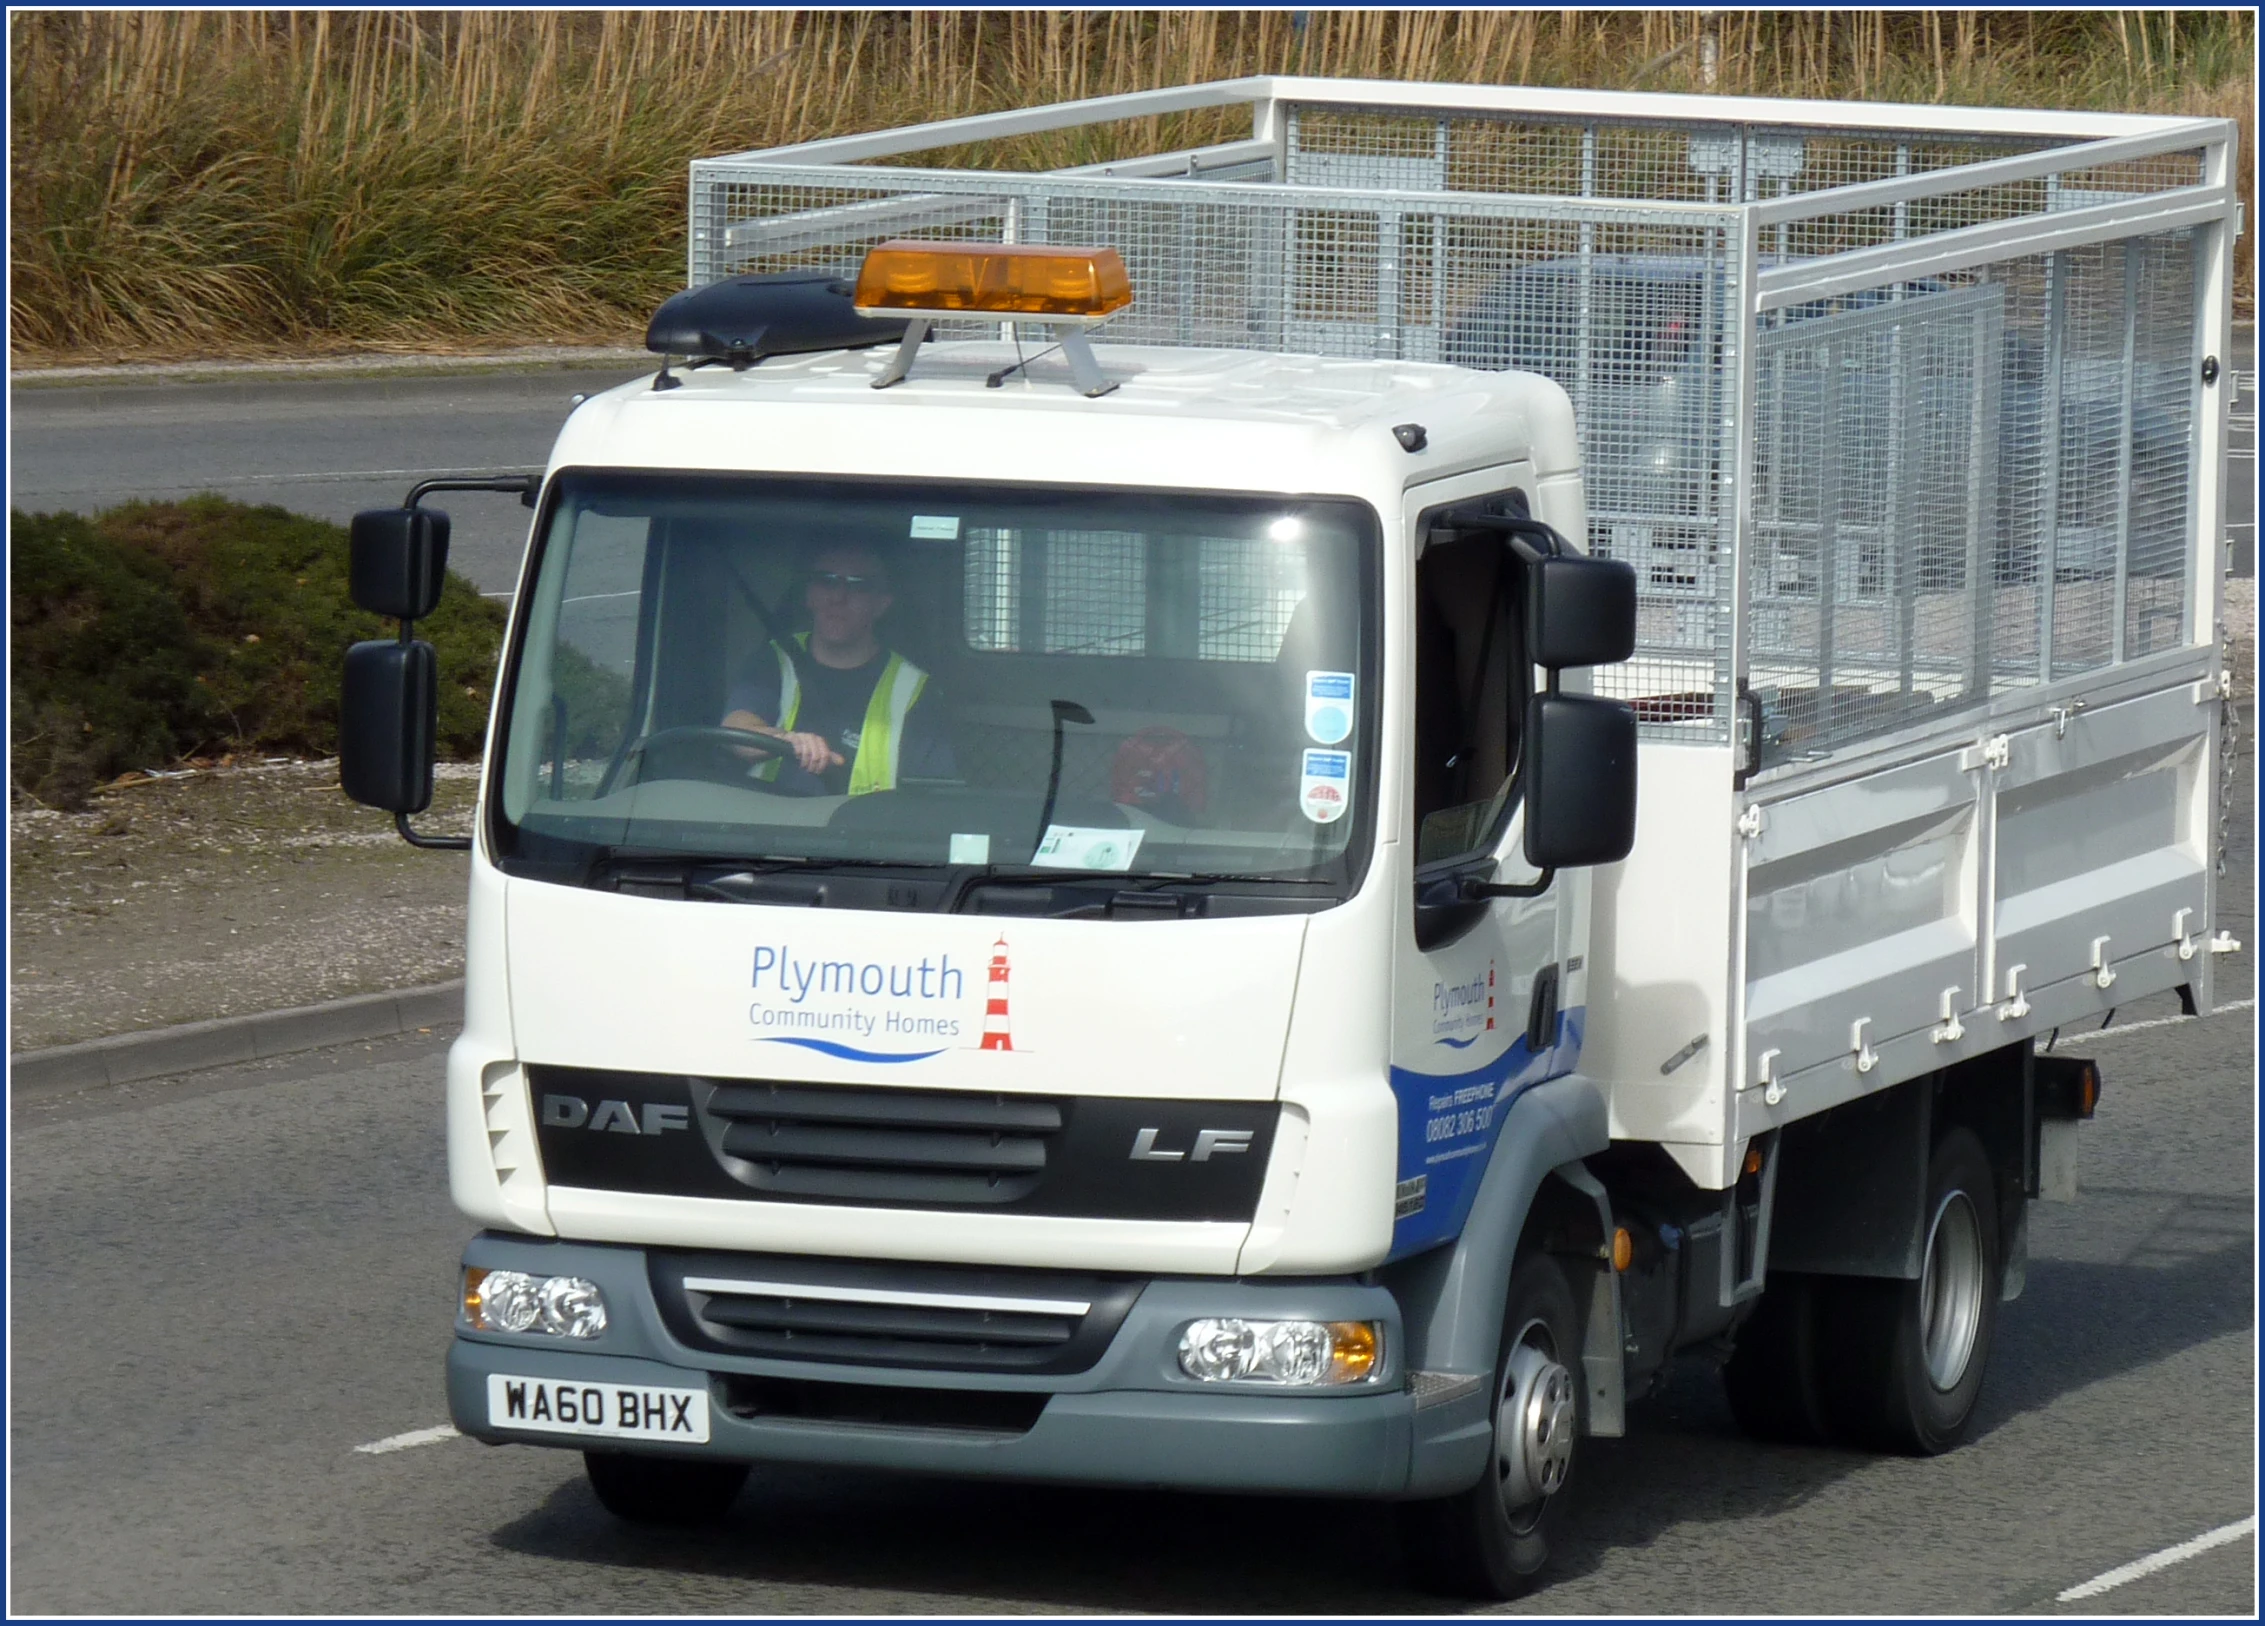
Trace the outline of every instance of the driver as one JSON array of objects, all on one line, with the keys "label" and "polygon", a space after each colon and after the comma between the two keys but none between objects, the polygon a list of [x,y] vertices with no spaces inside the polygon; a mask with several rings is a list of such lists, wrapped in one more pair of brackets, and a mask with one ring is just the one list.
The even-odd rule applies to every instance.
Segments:
[{"label": "driver", "polygon": [[809,659],[798,662],[774,641],[730,690],[723,726],[780,738],[792,747],[792,756],[771,758],[756,768],[756,777],[773,780],[782,795],[856,795],[896,788],[900,774],[916,778],[951,778],[957,775],[935,702],[926,699],[930,679],[923,670],[881,643],[874,628],[893,603],[886,563],[872,547],[848,543],[824,546],[812,557],[804,595],[811,630],[794,636]]}]

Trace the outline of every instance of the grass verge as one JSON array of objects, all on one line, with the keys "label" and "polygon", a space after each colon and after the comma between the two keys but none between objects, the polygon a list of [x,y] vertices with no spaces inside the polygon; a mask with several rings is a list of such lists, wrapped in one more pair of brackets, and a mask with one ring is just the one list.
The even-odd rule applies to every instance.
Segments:
[{"label": "grass verge", "polygon": [[[11,317],[17,362],[628,341],[683,275],[685,162],[699,156],[990,110],[1261,72],[2007,106],[2100,108],[2231,116],[2252,152],[2254,16],[2246,12],[1554,12],[1480,11],[734,12],[27,12],[12,27]],[[1045,165],[1106,158],[1123,146],[1214,140],[1241,116],[1205,113],[934,156],[935,161]],[[2250,238],[2243,238],[2240,285],[2249,287]]]}]

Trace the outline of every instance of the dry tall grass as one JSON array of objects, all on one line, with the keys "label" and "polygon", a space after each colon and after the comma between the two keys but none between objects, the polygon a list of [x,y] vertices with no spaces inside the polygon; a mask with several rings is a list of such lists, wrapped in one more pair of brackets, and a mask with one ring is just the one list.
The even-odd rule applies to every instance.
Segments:
[{"label": "dry tall grass", "polygon": [[[936,117],[1258,72],[1691,90],[1764,94],[2209,113],[2240,118],[2251,151],[2255,27],[2248,13],[1719,13],[1709,50],[1696,12],[1331,11],[1324,12],[49,13],[11,17],[13,342],[16,359],[626,339],[681,278],[685,162],[692,157]],[[1031,140],[1010,156],[1026,162],[1107,156],[1090,135]],[[1202,140],[1229,130],[1223,115],[1196,115],[1122,139]]]}]

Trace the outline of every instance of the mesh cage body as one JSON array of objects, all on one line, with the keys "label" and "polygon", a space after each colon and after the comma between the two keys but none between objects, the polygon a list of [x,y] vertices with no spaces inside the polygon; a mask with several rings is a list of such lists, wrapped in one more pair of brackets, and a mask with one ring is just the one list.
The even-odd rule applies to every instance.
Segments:
[{"label": "mesh cage body", "polygon": [[[2194,228],[2147,230],[2147,205],[2206,180],[2204,143],[2101,162],[2066,135],[1900,130],[1309,103],[1273,103],[1271,151],[1204,149],[1142,175],[775,162],[756,154],[693,165],[691,280],[802,268],[852,275],[869,247],[890,237],[1111,245],[1125,258],[1136,301],[1096,335],[1110,341],[1518,368],[1548,375],[1570,396],[1581,438],[1591,550],[1637,568],[1640,634],[1634,659],[1598,674],[1598,691],[1634,701],[1648,736],[1706,742],[1731,738],[1741,682],[1760,703],[1762,766],[1814,757],[2004,693],[2211,638],[2191,624],[2200,276]],[[1760,284],[1863,257],[1922,255],[1943,234],[2121,209],[2134,224],[2087,245],[1915,274],[1884,264],[1875,280],[1769,306]],[[1935,175],[1933,194],[1878,201],[1839,190]],[[943,338],[1016,336],[1012,324],[939,323]],[[1755,212],[1776,200],[1804,200],[1797,219]],[[1106,646],[1109,628],[1078,629],[1081,646]]]}]

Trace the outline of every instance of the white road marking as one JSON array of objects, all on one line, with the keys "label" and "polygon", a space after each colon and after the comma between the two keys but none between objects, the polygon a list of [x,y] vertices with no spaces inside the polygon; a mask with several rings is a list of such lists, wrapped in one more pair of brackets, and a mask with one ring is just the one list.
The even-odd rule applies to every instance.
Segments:
[{"label": "white road marking", "polygon": [[361,1454],[386,1454],[459,1437],[458,1432],[452,1425],[445,1424],[407,1432],[355,1447],[354,1452]]},{"label": "white road marking", "polygon": [[[2201,1020],[2184,1016],[2175,1016],[2128,1024],[2113,1025],[2104,1029],[2075,1029],[2064,1025],[2060,1030],[2060,1042],[2085,1046],[2125,1034],[2133,1034]],[[2245,999],[2216,1006],[2211,1015],[2229,1014],[2252,1009],[2255,1004],[2255,999]]]},{"label": "white road marking", "polygon": [[2058,1601],[2069,1602],[2093,1597],[2253,1533],[2257,1525],[2257,1517],[2252,1515],[2187,1541],[2110,1570],[2058,1594]]}]

